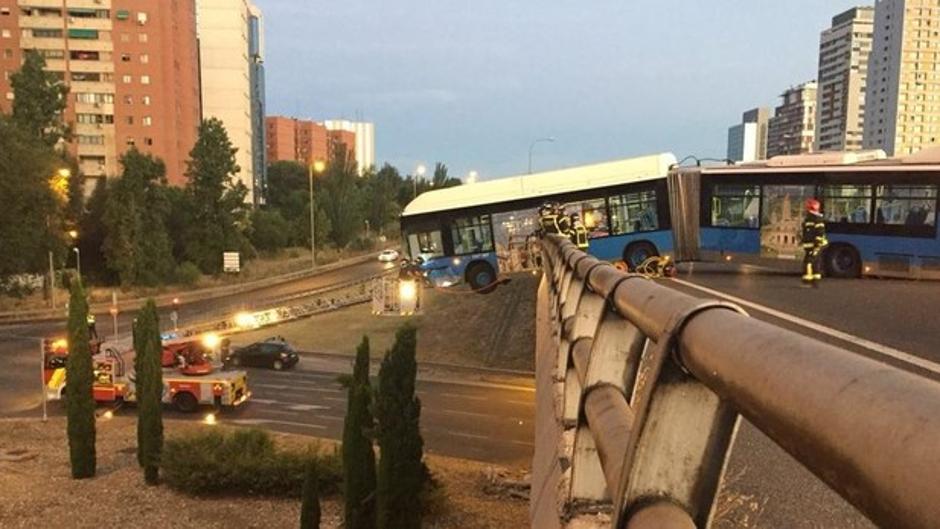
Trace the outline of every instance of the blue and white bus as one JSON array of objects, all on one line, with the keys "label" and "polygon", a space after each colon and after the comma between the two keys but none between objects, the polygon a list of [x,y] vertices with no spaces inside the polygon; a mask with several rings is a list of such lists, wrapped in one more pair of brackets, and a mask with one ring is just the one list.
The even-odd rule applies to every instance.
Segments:
[{"label": "blue and white bus", "polygon": [[[938,190],[940,186],[940,150],[929,149],[905,158],[887,159],[882,151],[867,151],[775,157],[767,161],[729,166],[679,170],[679,178],[670,178],[670,183],[679,182],[683,192],[700,189],[700,211],[697,219],[687,211],[675,212],[673,221],[686,228],[676,230],[679,259],[734,260],[797,269],[802,256],[799,239],[806,198],[820,199],[830,243],[824,254],[825,273],[834,277],[878,276],[940,279],[940,241],[937,230]],[[698,256],[680,241],[682,232],[688,234],[701,252]]]},{"label": "blue and white bus", "polygon": [[535,265],[536,245],[531,237],[538,227],[538,207],[547,202],[563,203],[568,213],[579,213],[589,232],[589,252],[599,258],[607,260],[620,260],[637,265],[650,256],[671,253],[673,244],[666,176],[677,160],[672,154],[666,153],[572,168],[518,176],[426,192],[407,205],[401,216],[401,224],[406,250],[412,259],[420,257],[428,278],[439,287],[465,282],[476,289],[492,284],[499,274],[530,269]]}]

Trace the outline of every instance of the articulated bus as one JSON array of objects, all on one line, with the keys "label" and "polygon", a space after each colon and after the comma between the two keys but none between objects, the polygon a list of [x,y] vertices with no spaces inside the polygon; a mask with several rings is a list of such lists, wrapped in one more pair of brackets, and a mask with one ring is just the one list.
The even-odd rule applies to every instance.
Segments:
[{"label": "articulated bus", "polygon": [[684,227],[676,237],[685,237],[678,259],[736,260],[797,270],[802,257],[800,231],[806,199],[815,197],[821,202],[830,244],[824,253],[824,270],[828,276],[848,278],[866,276],[940,279],[940,242],[937,232],[938,189],[940,185],[940,150],[929,149],[905,158],[887,159],[881,150],[776,157],[766,161],[729,166],[679,170],[678,177],[669,181],[688,195],[700,190],[698,219],[692,218],[696,212],[682,211],[684,219],[675,221]]},{"label": "articulated bus", "polygon": [[427,192],[419,196],[405,207],[401,221],[406,250],[412,259],[420,258],[428,279],[438,287],[465,282],[476,289],[492,284],[500,273],[523,271],[535,266],[537,247],[533,238],[539,223],[538,207],[547,202],[565,203],[568,214],[578,212],[589,232],[589,251],[598,258],[639,264],[649,256],[673,250],[666,180],[667,172],[677,161],[672,154],[655,155],[572,168],[505,178]]},{"label": "articulated bus", "polygon": [[938,189],[940,185],[940,149],[930,149],[906,158],[887,159],[881,151],[783,156],[764,161],[726,166],[676,167],[676,158],[669,153],[489,181],[421,194],[404,209],[401,221],[407,251],[412,258],[421,257],[422,267],[433,284],[443,286],[466,282],[476,290],[493,282],[498,274],[533,268],[537,247],[532,237],[538,226],[537,208],[547,201],[565,204],[568,213],[579,213],[589,232],[589,252],[602,260],[621,261],[633,268],[652,255],[671,255],[678,261],[736,261],[797,271],[801,259],[800,232],[806,198],[815,197],[822,202],[830,243],[824,256],[826,274],[837,277],[881,276],[940,279],[940,242],[937,231]]}]

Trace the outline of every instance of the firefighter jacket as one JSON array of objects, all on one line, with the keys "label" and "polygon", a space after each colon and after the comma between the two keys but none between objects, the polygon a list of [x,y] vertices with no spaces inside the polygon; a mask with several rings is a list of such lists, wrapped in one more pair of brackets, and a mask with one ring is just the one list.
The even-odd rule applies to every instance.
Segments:
[{"label": "firefighter jacket", "polygon": [[552,213],[540,215],[540,223],[544,234],[561,234],[562,232],[558,223],[559,215]]},{"label": "firefighter jacket", "polygon": [[801,242],[804,249],[811,250],[818,250],[828,245],[828,241],[826,235],[825,224],[821,215],[813,213],[808,213],[803,223]]},{"label": "firefighter jacket", "polygon": [[588,235],[586,227],[580,222],[574,222],[573,232],[571,238],[572,242],[580,249],[588,249]]}]

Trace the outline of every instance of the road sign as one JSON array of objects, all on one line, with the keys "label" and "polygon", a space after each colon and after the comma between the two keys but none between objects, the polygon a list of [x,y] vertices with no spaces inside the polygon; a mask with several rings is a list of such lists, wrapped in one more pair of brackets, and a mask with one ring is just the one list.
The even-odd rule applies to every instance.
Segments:
[{"label": "road sign", "polygon": [[223,252],[223,271],[225,272],[238,273],[240,270],[240,252]]}]

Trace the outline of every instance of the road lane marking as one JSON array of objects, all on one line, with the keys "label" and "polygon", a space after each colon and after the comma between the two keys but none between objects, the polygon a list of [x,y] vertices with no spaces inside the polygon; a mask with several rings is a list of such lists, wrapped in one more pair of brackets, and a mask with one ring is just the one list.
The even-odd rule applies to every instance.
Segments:
[{"label": "road lane marking", "polygon": [[674,278],[670,281],[704,292],[711,295],[720,297],[748,308],[754,309],[774,317],[809,329],[814,331],[864,348],[869,350],[919,367],[940,375],[940,365],[930,361],[891,347],[881,344],[814,322],[753,302],[693,283],[679,279]]},{"label": "road lane marking", "polygon": [[304,404],[291,404],[286,407],[287,410],[298,411],[327,410],[331,408],[327,406]]},{"label": "road lane marking", "polygon": [[327,429],[327,427],[323,425],[312,424],[293,421],[286,421],[270,419],[234,419],[227,422],[243,425],[253,425],[270,424],[291,426],[323,430]]},{"label": "road lane marking", "polygon": [[257,387],[292,392],[303,392],[310,391],[332,393],[342,393],[342,389],[311,387],[306,387],[300,384],[292,386],[288,385],[280,384],[251,383],[251,387]]}]

